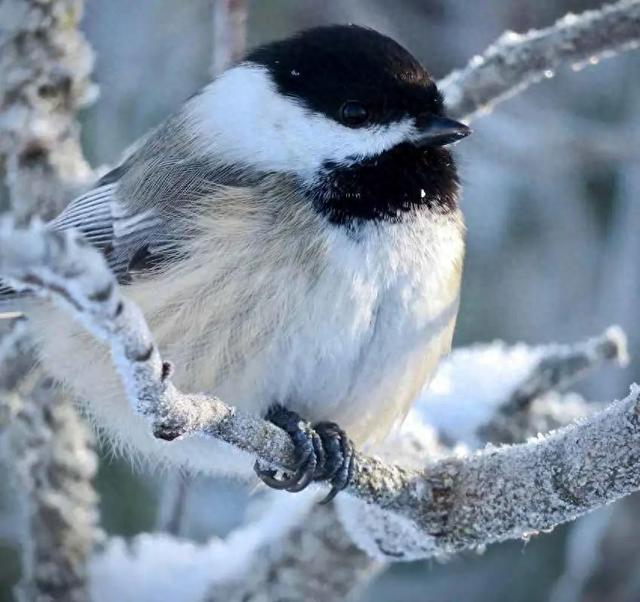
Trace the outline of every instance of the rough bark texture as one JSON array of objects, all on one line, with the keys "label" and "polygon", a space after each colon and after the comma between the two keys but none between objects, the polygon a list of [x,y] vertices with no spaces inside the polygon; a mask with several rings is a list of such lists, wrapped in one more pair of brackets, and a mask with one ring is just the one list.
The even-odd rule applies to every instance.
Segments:
[{"label": "rough bark texture", "polygon": [[449,114],[457,118],[471,119],[481,112],[488,112],[498,103],[521,92],[528,86],[554,74],[562,65],[569,64],[576,69],[614,55],[618,52],[638,47],[640,43],[640,0],[624,0],[578,15],[568,14],[551,27],[522,34],[511,32],[505,33],[481,55],[472,58],[466,67],[452,73],[438,83],[446,97]]},{"label": "rough bark texture", "polygon": [[[89,78],[94,56],[78,29],[83,0],[1,0],[0,8],[0,166],[4,172],[12,214],[22,222],[36,214],[46,218],[56,213],[91,174],[79,147],[78,128],[75,120],[77,109],[96,95]],[[3,340],[0,408],[10,419],[4,438],[4,448],[17,474],[25,522],[25,535],[23,539],[23,578],[17,593],[21,600],[55,600],[84,601],[88,599],[87,563],[99,534],[97,527],[97,498],[91,483],[96,467],[93,439],[76,414],[70,402],[48,382],[30,373],[34,359],[30,347],[24,343],[21,321],[14,324],[21,332],[9,331]]]},{"label": "rough bark texture", "polygon": [[27,530],[23,539],[24,575],[17,592],[19,600],[86,602],[87,598],[87,563],[98,537],[97,496],[92,485],[97,465],[97,458],[84,425],[67,399],[53,388],[50,382],[40,380],[28,397],[5,393],[11,413],[11,425],[4,446],[9,448],[8,456],[14,458],[14,466],[24,494],[24,508]]},{"label": "rough bark texture", "polygon": [[[306,514],[303,528],[311,532],[330,533],[330,538],[314,537],[312,548],[307,547],[309,540],[300,536],[300,528],[284,533],[281,538],[263,545],[253,557],[250,570],[242,580],[213,585],[208,600],[215,602],[229,596],[239,600],[261,600],[262,591],[278,592],[285,582],[289,593],[295,592],[295,599],[338,599],[347,598],[361,590],[377,575],[387,567],[390,559],[373,558],[353,544],[353,537],[348,533],[355,531],[358,543],[367,550],[385,545],[383,539],[376,541],[380,524],[385,524],[389,517],[380,516],[368,506],[354,506],[349,501],[338,499],[335,503],[339,507],[315,508]],[[525,441],[532,433],[545,432],[546,425],[565,426],[577,418],[585,418],[595,410],[590,404],[577,404],[562,398],[548,398],[554,384],[566,384],[566,377],[574,378],[596,368],[605,359],[621,362],[626,358],[624,340],[618,329],[612,328],[599,337],[569,346],[550,347],[533,369],[497,409],[508,407],[514,397],[519,397],[519,393],[529,389],[527,385],[550,373],[562,378],[543,378],[547,386],[537,388],[540,399],[529,398],[529,403],[515,415],[504,416],[500,421],[501,430],[487,428],[481,424],[478,429],[477,444],[488,441],[499,442],[485,437],[508,432],[513,441]],[[399,433],[380,450],[384,455],[412,466],[422,466],[426,457],[435,458],[449,455],[453,452],[441,441],[428,439],[407,431]],[[316,591],[317,583],[313,576],[332,570],[336,564],[340,567],[338,588],[332,588],[338,580],[328,579],[321,594]],[[311,576],[309,580],[299,577],[294,581],[289,576],[292,571]],[[362,529],[350,529],[349,524],[360,524]],[[514,420],[515,426],[510,428],[510,420]],[[344,572],[351,571],[350,579]],[[457,433],[451,433],[455,441]],[[378,551],[375,556],[383,555]]]}]

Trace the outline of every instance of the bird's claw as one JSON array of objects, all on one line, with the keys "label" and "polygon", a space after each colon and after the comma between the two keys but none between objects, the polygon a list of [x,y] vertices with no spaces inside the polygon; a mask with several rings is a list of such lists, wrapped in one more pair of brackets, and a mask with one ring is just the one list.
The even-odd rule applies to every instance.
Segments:
[{"label": "bird's claw", "polygon": [[297,492],[303,490],[313,481],[325,481],[331,483],[331,490],[322,503],[327,503],[349,484],[353,471],[354,447],[346,434],[337,424],[330,422],[320,422],[312,425],[302,420],[298,414],[278,405],[271,408],[265,418],[284,430],[290,435],[296,449],[298,460],[293,473],[278,478],[275,470],[262,468],[257,461],[254,469],[259,478],[269,487],[290,492]]}]

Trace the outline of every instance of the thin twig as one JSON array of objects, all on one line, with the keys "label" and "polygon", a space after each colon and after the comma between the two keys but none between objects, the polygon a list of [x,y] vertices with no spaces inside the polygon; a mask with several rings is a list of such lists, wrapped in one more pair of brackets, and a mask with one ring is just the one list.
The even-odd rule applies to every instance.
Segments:
[{"label": "thin twig", "polygon": [[628,356],[626,346],[626,337],[619,327],[612,326],[601,335],[588,340],[582,343],[568,346],[559,346],[541,359],[534,369],[528,376],[513,392],[508,400],[501,406],[500,411],[505,415],[510,415],[523,410],[536,399],[551,391],[563,390],[589,371],[608,361],[614,360],[624,367],[628,362]]},{"label": "thin twig", "polygon": [[480,55],[475,57],[462,69],[453,72],[438,83],[446,97],[449,114],[455,117],[467,120],[474,118],[478,113],[491,111],[496,104],[521,92],[531,84],[552,76],[563,64],[571,64],[575,70],[613,56],[618,52],[637,48],[640,44],[640,0],[622,0],[595,10],[587,11],[579,15],[568,14],[550,27],[521,34],[510,32],[504,34]]}]

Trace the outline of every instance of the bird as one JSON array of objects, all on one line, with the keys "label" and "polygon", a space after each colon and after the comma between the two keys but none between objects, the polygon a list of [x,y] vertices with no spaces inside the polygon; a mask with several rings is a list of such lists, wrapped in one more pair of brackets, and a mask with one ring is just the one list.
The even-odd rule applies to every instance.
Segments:
[{"label": "bird", "polygon": [[458,310],[466,231],[459,204],[460,184],[455,161],[448,146],[469,135],[470,127],[446,116],[443,97],[432,77],[411,53],[394,40],[370,28],[350,24],[318,26],[256,48],[189,99],[125,153],[120,163],[48,224],[54,230],[74,229],[103,253],[127,296],[140,306],[163,354],[175,364],[174,380],[179,387],[207,392],[242,410],[258,414],[288,432],[299,460],[290,472],[274,472],[220,442],[216,459],[197,437],[167,443],[154,440],[145,421],[132,413],[106,347],[83,332],[82,327],[41,299],[22,301],[33,326],[42,365],[78,398],[101,430],[118,445],[156,461],[207,470],[215,463],[221,472],[255,474],[271,488],[295,492],[316,481],[329,484],[331,498],[347,486],[354,470],[354,448],[371,449],[402,422],[418,392],[430,381],[441,358],[450,350]]}]

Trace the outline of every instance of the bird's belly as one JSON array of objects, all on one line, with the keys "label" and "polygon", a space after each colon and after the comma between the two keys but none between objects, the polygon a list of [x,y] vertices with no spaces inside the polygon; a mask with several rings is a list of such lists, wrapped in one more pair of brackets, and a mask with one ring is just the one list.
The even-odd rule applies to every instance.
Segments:
[{"label": "bird's belly", "polygon": [[338,422],[357,443],[375,442],[385,435],[404,416],[416,394],[432,375],[441,356],[449,350],[456,310],[455,302],[444,308],[441,315],[418,326],[413,315],[394,315],[393,324],[385,323],[393,310],[391,304],[384,304],[372,313],[369,323],[356,333],[352,324],[331,317],[314,324],[310,321],[299,329],[294,336],[280,338],[262,354],[224,382],[216,392],[222,398],[248,411],[266,411],[267,407],[276,402],[296,411],[310,421],[329,420]]},{"label": "bird's belly", "polygon": [[265,412],[270,404],[279,403],[298,412],[310,421],[331,420],[339,423],[357,443],[376,442],[404,417],[417,393],[431,377],[441,356],[449,351],[458,305],[459,270],[457,266],[443,264],[443,270],[425,271],[423,265],[414,266],[409,263],[397,273],[380,263],[368,272],[359,261],[354,270],[342,265],[327,269],[283,327],[259,353],[241,366],[213,391],[222,398],[243,409]]}]

